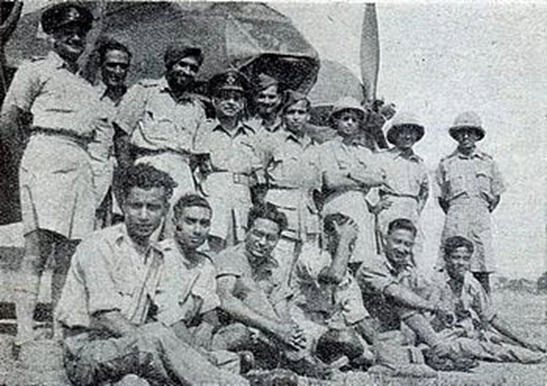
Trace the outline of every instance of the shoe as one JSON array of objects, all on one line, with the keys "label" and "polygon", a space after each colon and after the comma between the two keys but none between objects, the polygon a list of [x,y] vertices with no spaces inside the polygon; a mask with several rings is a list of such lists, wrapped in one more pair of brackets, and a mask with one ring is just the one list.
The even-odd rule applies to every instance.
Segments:
[{"label": "shoe", "polygon": [[300,359],[295,361],[289,361],[286,366],[288,367],[297,374],[301,376],[316,378],[321,379],[330,379],[332,376],[335,370],[331,367],[325,364],[318,359],[311,357],[304,357]]},{"label": "shoe", "polygon": [[467,357],[461,355],[457,355],[453,354],[449,356],[440,356],[435,353],[435,350],[426,350],[424,353],[425,363],[432,368],[438,371],[445,371],[468,372],[479,365],[478,361],[476,359]]}]

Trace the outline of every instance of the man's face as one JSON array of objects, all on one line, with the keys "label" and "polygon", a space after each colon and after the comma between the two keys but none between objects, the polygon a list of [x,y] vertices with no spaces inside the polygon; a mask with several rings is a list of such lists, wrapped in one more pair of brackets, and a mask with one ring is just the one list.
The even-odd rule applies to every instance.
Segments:
[{"label": "man's face", "polygon": [[75,63],[84,51],[86,46],[86,37],[88,31],[80,26],[72,25],[68,25],[52,33],[54,51],[61,57],[68,62]]},{"label": "man's face", "polygon": [[171,67],[171,68],[167,70],[167,76],[171,85],[177,88],[184,89],[190,86],[194,81],[198,73],[200,68],[200,64],[198,58],[194,56],[186,56],[181,59]]},{"label": "man's face", "polygon": [[213,98],[213,102],[217,116],[222,117],[236,117],[243,111],[245,103],[245,99],[241,91],[233,90],[220,90],[217,96]]},{"label": "man's face", "polygon": [[471,150],[475,148],[475,145],[478,139],[478,136],[474,129],[468,128],[463,128],[456,132],[455,137],[458,143],[460,148],[466,150]]},{"label": "man's face", "polygon": [[458,281],[462,281],[466,272],[470,271],[472,253],[467,248],[462,246],[455,249],[449,255],[445,255],[445,264],[447,272],[451,278]]},{"label": "man's face", "polygon": [[175,228],[175,238],[180,245],[185,249],[194,250],[198,248],[206,242],[209,234],[211,223],[211,218],[212,214],[210,209],[204,207],[195,206],[183,208],[179,218],[174,220]]},{"label": "man's face", "polygon": [[386,256],[391,263],[396,266],[406,263],[411,256],[413,247],[415,242],[415,237],[411,231],[404,229],[396,229],[387,235],[386,242]]},{"label": "man's face", "polygon": [[259,91],[255,99],[255,102],[259,115],[268,115],[276,113],[277,109],[278,109],[281,102],[281,96],[278,89],[278,85],[272,85],[260,91]]},{"label": "man's face", "polygon": [[132,187],[124,201],[122,207],[125,217],[125,223],[130,236],[139,239],[144,239],[149,238],[152,234],[160,225],[163,217],[167,212],[169,205],[165,195],[165,188],[161,187],[155,187],[148,189],[144,189],[137,187]]},{"label": "man's face", "polygon": [[335,119],[335,127],[339,135],[343,137],[350,137],[356,135],[358,131],[361,118],[360,114],[356,111],[352,110],[343,110]]},{"label": "man's face", "polygon": [[303,130],[304,124],[308,121],[310,117],[307,104],[305,100],[301,100],[286,108],[283,114],[283,118],[286,126],[288,130],[295,133],[299,133]]},{"label": "man's face", "polygon": [[403,150],[407,150],[411,148],[416,142],[418,138],[418,133],[412,128],[404,126],[399,129],[399,131],[395,137],[395,145],[398,149]]},{"label": "man's face", "polygon": [[270,256],[277,244],[279,239],[279,225],[270,219],[259,218],[254,221],[253,225],[246,235],[245,242],[246,250],[254,257],[260,259]]},{"label": "man's face", "polygon": [[130,61],[129,55],[125,52],[120,50],[110,50],[105,53],[104,61],[101,68],[102,80],[108,88],[118,88],[124,86],[129,67]]}]

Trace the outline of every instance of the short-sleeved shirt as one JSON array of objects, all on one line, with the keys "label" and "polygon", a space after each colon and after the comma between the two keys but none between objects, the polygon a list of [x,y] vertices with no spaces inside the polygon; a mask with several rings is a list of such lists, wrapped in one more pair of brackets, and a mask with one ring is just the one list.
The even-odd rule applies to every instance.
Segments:
[{"label": "short-sleeved shirt", "polygon": [[394,191],[389,194],[402,197],[409,197],[418,200],[423,198],[423,194],[428,192],[429,186],[429,181],[426,169],[423,160],[412,151],[408,156],[396,148],[392,148],[376,154],[377,161],[382,167],[386,174],[386,182]]},{"label": "short-sleeved shirt", "polygon": [[429,285],[417,272],[414,265],[410,260],[399,267],[394,267],[384,255],[376,255],[375,257],[368,259],[362,263],[356,274],[356,279],[361,289],[365,306],[371,316],[379,321],[382,329],[387,330],[399,329],[401,321],[401,312],[394,300],[384,294],[386,288],[393,284],[403,285],[419,294]]},{"label": "short-sleeved shirt", "polygon": [[[481,284],[475,279],[471,272],[466,273],[461,286],[460,293],[456,293],[455,287],[449,275],[444,270],[436,273],[431,288],[430,300],[447,306],[456,316],[455,324],[468,330],[468,336],[472,335],[475,329],[484,329],[497,313],[488,295]],[[442,325],[442,322],[436,321],[435,325]]]},{"label": "short-sleeved shirt", "polygon": [[255,147],[256,150],[265,165],[278,143],[277,137],[282,131],[282,127],[283,125],[282,120],[278,115],[272,126],[266,126],[262,118],[256,116],[247,120],[245,123],[254,130],[256,134]]},{"label": "short-sleeved shirt", "polygon": [[21,65],[14,77],[3,104],[3,111],[7,110],[11,105],[25,112],[30,112],[33,116],[32,126],[57,131],[69,132],[81,137],[91,138],[94,130],[94,121],[98,110],[99,100],[93,86],[78,75],[69,71],[68,66],[58,54],[51,51],[46,58],[41,59]]},{"label": "short-sleeved shirt", "polygon": [[114,121],[120,128],[130,136],[130,142],[138,148],[149,150],[168,150],[178,152],[187,153],[191,151],[195,135],[198,128],[206,119],[204,108],[198,97],[192,94],[185,94],[176,99],[164,77],[158,80],[142,80],[130,88],[120,104]]},{"label": "short-sleeved shirt", "polygon": [[197,261],[189,261],[175,240],[169,239],[162,242],[160,246],[163,252],[165,262],[163,268],[156,298],[157,312],[157,317],[159,321],[169,326],[179,321],[183,321],[189,326],[199,322],[199,316],[218,307],[220,303],[216,290],[216,271],[212,262],[206,254],[197,251]]},{"label": "short-sleeved shirt", "polygon": [[340,284],[332,284],[320,283],[318,279],[322,270],[329,267],[333,261],[329,252],[320,248],[315,245],[305,244],[296,264],[292,282],[296,292],[295,299],[295,304],[303,311],[306,318],[317,323],[329,325],[334,328],[354,325],[365,318],[368,314],[363,304],[361,292],[355,280],[348,271]]},{"label": "short-sleeved shirt", "polygon": [[268,191],[264,200],[275,205],[287,216],[288,222],[287,232],[291,232],[292,236],[299,239],[306,234],[319,234],[319,222],[318,211],[314,203],[313,192],[320,190],[322,181],[321,176],[320,162],[317,147],[308,136],[297,136],[287,130],[283,130],[276,136],[275,145],[267,162],[265,173],[268,184]]},{"label": "short-sleeved shirt", "polygon": [[237,279],[233,295],[251,308],[268,316],[276,318],[280,316],[276,313],[276,305],[291,296],[290,290],[279,281],[273,273],[274,269],[278,267],[277,261],[271,256],[267,257],[262,260],[257,260],[246,251],[244,242],[237,245],[226,249],[213,258],[217,273],[217,278],[225,276],[233,276]]},{"label": "short-sleeved shirt", "polygon": [[474,199],[478,198],[484,200],[488,203],[492,202],[495,197],[501,195],[505,190],[505,186],[497,165],[491,156],[476,149],[471,155],[467,156],[457,150],[441,161],[436,174],[437,183],[440,189],[439,196],[449,202],[463,197]]},{"label": "short-sleeved shirt", "polygon": [[68,327],[92,327],[91,318],[95,313],[117,310],[134,325],[141,325],[147,320],[149,309],[155,298],[163,264],[163,253],[156,247],[152,245],[145,256],[138,253],[126,230],[124,223],[95,232],[80,244],[71,260],[71,264],[61,298],[58,304],[56,312],[59,322]]}]

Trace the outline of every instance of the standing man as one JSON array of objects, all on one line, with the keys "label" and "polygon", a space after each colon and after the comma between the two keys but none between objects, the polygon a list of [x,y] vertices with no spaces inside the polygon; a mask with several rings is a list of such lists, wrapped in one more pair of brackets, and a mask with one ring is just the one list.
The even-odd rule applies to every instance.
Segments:
[{"label": "standing man", "polygon": [[30,139],[24,153],[20,168],[21,201],[25,240],[25,254],[21,264],[15,298],[17,314],[18,332],[15,341],[16,353],[23,344],[33,341],[33,317],[36,305],[40,281],[49,255],[53,253],[56,259],[54,270],[52,297],[53,304],[57,302],[74,246],[94,229],[95,203],[90,158],[86,148],[94,134],[94,119],[99,103],[96,92],[91,85],[77,75],[79,58],[86,46],[86,35],[92,27],[93,16],[87,8],[76,4],[66,3],[52,6],[43,12],[41,22],[44,32],[50,36],[53,43],[53,49],[46,58],[23,64],[16,73],[3,105],[0,127],[12,133],[24,130],[30,123]]},{"label": "standing man", "polygon": [[127,149],[122,149],[127,140],[119,137],[125,135],[124,131],[115,133],[112,121],[116,113],[116,109],[127,90],[125,82],[128,72],[132,55],[126,46],[114,40],[106,40],[101,42],[97,49],[100,65],[101,81],[96,87],[103,109],[103,117],[99,120],[94,141],[89,146],[89,150],[92,160],[92,167],[94,179],[95,192],[97,200],[97,216],[98,228],[110,225],[112,221],[112,213],[114,200],[112,187],[116,165],[115,150],[115,138],[122,147],[117,154],[121,160],[120,164],[127,164]]},{"label": "standing man", "polygon": [[[425,131],[423,126],[417,118],[411,113],[401,112],[396,115],[386,135],[387,141],[395,146],[387,150],[380,152],[377,156],[377,162],[385,171],[387,185],[391,188],[380,187],[378,190],[380,201],[372,208],[372,212],[376,214],[378,218],[379,232],[382,238],[382,244],[386,234],[389,223],[398,218],[405,218],[410,219],[419,231],[419,218],[426,203],[429,193],[429,181],[426,168],[422,159],[414,152],[413,145],[423,138]],[[418,231],[418,240],[422,239]],[[415,245],[414,253],[418,249]]]},{"label": "standing man", "polygon": [[440,161],[436,177],[440,189],[438,201],[446,216],[442,237],[442,241],[452,236],[462,235],[472,241],[474,245],[474,252],[470,270],[487,291],[490,292],[489,275],[495,270],[494,253],[492,243],[491,214],[500,202],[501,194],[506,190],[497,165],[491,156],[477,149],[476,143],[484,138],[485,134],[480,118],[475,112],[465,112],[458,116],[449,131],[450,136],[458,142],[458,147],[452,154]]},{"label": "standing man", "polygon": [[[141,80],[129,90],[121,102],[114,122],[129,138],[134,151],[137,163],[147,163],[169,174],[177,185],[171,200],[171,207],[184,193],[195,193],[195,186],[190,166],[194,139],[197,129],[206,119],[203,105],[199,98],[190,92],[196,76],[203,61],[203,54],[200,48],[188,41],[179,41],[170,45],[166,50],[164,57],[166,71],[165,76],[157,80]],[[172,222],[167,221],[164,227],[163,237],[173,236]],[[168,217],[172,217],[172,211]]]},{"label": "standing man", "polygon": [[195,142],[195,153],[200,154],[197,177],[201,191],[207,198],[213,209],[213,214],[209,239],[209,247],[214,251],[219,251],[228,246],[232,246],[243,240],[245,224],[248,211],[251,206],[251,189],[256,183],[256,173],[261,167],[261,162],[254,147],[255,130],[242,121],[246,103],[247,81],[238,71],[230,70],[212,77],[209,86],[216,117],[208,120],[198,130]]},{"label": "standing man", "polygon": [[319,213],[313,195],[321,190],[321,174],[319,157],[317,147],[307,134],[305,128],[308,121],[311,105],[305,95],[290,90],[286,94],[286,102],[281,109],[282,127],[272,140],[273,146],[265,164],[265,174],[267,183],[264,201],[272,204],[288,218],[288,224],[282,235],[274,254],[280,266],[277,274],[284,280],[288,281],[293,267],[300,253],[303,243],[319,245],[320,224]]},{"label": "standing man", "polygon": [[[64,356],[67,375],[74,385],[88,386],[117,381],[127,377],[137,377],[153,385],[247,385],[248,381],[238,376],[218,369],[181,337],[180,331],[169,323],[165,315],[162,322],[154,322],[155,312],[158,308],[158,292],[164,278],[164,253],[151,239],[151,235],[160,225],[169,209],[169,200],[175,184],[168,175],[148,165],[136,165],[128,170],[123,181],[121,196],[125,222],[94,233],[79,246],[73,260],[56,314],[64,329]],[[173,314],[181,310],[174,307]]]}]

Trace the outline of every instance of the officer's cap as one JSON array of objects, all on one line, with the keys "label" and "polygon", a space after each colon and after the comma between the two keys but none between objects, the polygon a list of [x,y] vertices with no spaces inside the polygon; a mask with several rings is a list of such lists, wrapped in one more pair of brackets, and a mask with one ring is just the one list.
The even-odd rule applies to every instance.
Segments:
[{"label": "officer's cap", "polygon": [[221,90],[238,91],[244,94],[248,89],[248,82],[245,76],[236,70],[227,70],[227,71],[217,74],[210,79],[209,84],[209,91],[211,95],[217,95]]},{"label": "officer's cap", "polygon": [[55,32],[64,27],[71,25],[81,26],[86,32],[92,28],[93,16],[89,9],[79,4],[65,3],[61,3],[50,7],[43,12],[41,18],[42,29],[46,34],[50,35]]}]

